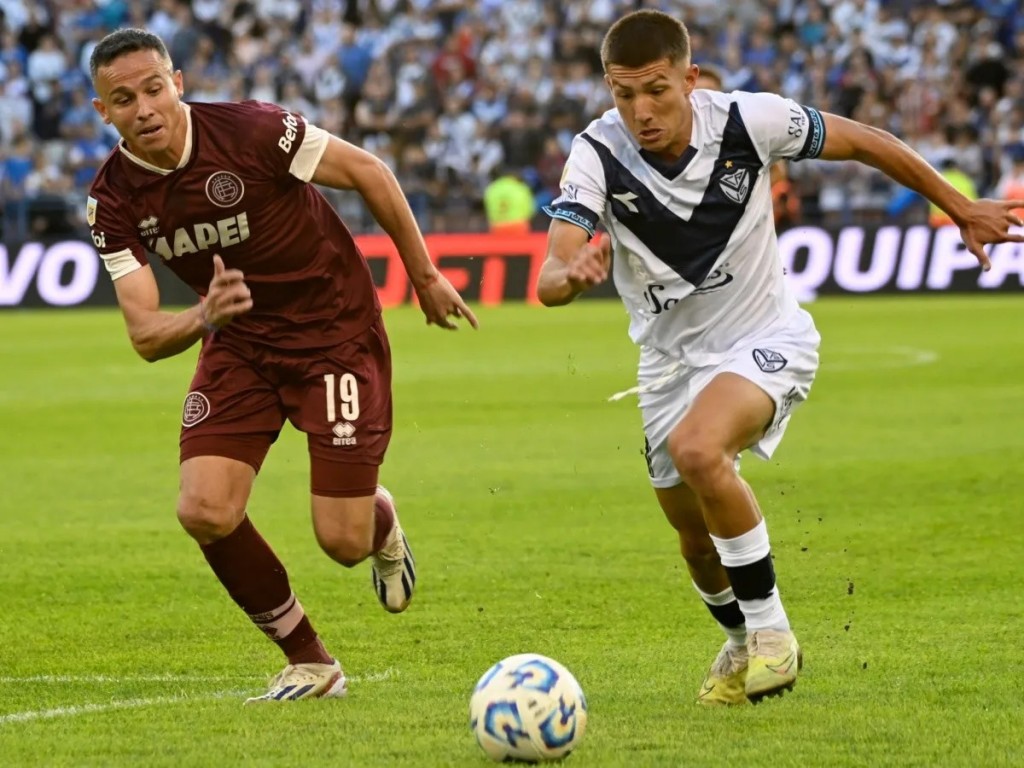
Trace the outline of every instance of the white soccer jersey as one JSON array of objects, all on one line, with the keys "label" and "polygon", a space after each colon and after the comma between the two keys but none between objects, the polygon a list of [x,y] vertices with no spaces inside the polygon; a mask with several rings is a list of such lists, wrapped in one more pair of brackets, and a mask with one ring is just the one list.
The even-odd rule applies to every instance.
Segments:
[{"label": "white soccer jersey", "polygon": [[616,110],[610,110],[575,137],[561,184],[561,195],[545,210],[550,216],[574,223],[593,235],[600,219],[611,235],[614,248],[613,280],[630,316],[630,337],[639,345],[648,346],[692,366],[716,365],[740,340],[785,324],[800,307],[784,280],[775,234],[768,168],[774,160],[818,157],[825,141],[825,128],[820,112],[773,94],[695,90],[691,96],[693,123],[691,143],[680,159],[670,165],[640,148]]}]

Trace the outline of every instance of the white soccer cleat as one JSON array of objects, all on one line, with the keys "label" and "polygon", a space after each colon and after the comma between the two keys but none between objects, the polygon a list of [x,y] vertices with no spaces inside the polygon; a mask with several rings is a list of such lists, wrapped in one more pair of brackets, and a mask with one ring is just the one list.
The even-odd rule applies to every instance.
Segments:
[{"label": "white soccer cleat", "polygon": [[245,700],[245,705],[268,701],[293,701],[316,698],[341,698],[347,694],[347,680],[339,662],[335,660],[333,664],[312,663],[288,665],[270,681],[268,691],[262,695]]},{"label": "white soccer cleat", "polygon": [[375,504],[388,504],[394,514],[394,525],[381,550],[371,556],[372,568],[372,582],[379,601],[386,610],[392,613],[400,613],[408,607],[414,592],[416,580],[415,561],[399,521],[393,498],[384,486],[378,486]]}]

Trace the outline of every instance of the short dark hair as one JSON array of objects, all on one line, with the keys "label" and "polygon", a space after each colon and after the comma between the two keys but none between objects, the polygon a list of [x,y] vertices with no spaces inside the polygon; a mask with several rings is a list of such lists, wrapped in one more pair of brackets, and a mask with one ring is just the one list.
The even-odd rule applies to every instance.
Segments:
[{"label": "short dark hair", "polygon": [[605,37],[601,49],[601,59],[605,70],[610,64],[634,68],[665,58],[674,64],[681,61],[690,62],[690,42],[688,30],[683,22],[665,13],[654,10],[639,10],[623,16],[612,25]]},{"label": "short dark hair", "polygon": [[170,61],[170,56],[164,43],[159,36],[145,30],[136,28],[122,28],[108,34],[96,45],[90,57],[90,72],[92,80],[96,78],[99,68],[105,66],[121,56],[132,52],[152,50],[157,52],[161,57]]}]

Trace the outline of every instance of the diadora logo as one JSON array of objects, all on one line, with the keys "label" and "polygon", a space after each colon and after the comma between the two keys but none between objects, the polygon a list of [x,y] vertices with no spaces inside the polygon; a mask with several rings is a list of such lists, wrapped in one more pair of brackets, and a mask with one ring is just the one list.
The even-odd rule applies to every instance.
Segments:
[{"label": "diadora logo", "polygon": [[639,213],[639,209],[632,201],[638,199],[638,196],[632,192],[624,192],[626,193],[612,194],[612,198],[620,202],[629,212],[634,214]]},{"label": "diadora logo", "polygon": [[140,236],[147,237],[155,235],[159,232],[158,220],[156,216],[149,216],[139,221],[138,226],[140,232]]},{"label": "diadora logo", "polygon": [[[744,168],[739,168],[722,176],[720,180],[720,187],[723,193],[731,200],[736,203],[741,204],[745,201],[750,188],[749,175],[749,171]],[[725,167],[731,167],[731,163],[727,163]]]},{"label": "diadora logo", "polygon": [[753,350],[752,354],[755,362],[762,371],[768,373],[772,373],[780,371],[787,365],[788,361],[783,355],[775,351],[768,349],[759,348]]},{"label": "diadora logo", "polygon": [[217,245],[224,247],[237,244],[249,238],[250,233],[246,212],[220,220],[214,223],[199,223],[189,227],[177,228],[173,235],[155,238],[151,237],[148,243],[149,248],[166,260],[206,250]]},{"label": "diadora logo", "polygon": [[357,439],[354,435],[356,430],[355,426],[349,422],[339,422],[333,425],[332,431],[335,436],[332,441],[335,446],[348,446],[357,444]]},{"label": "diadora logo", "polygon": [[279,139],[278,144],[279,148],[286,153],[290,152],[297,135],[298,119],[288,112],[282,121],[285,127],[284,135]]}]

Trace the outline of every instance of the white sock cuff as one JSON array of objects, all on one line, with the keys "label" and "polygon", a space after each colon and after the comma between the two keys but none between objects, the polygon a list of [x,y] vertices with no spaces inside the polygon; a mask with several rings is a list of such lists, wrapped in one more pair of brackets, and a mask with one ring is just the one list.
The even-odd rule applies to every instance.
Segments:
[{"label": "white sock cuff", "polygon": [[737,537],[725,539],[710,535],[724,567],[736,567],[750,564],[759,561],[770,554],[770,543],[764,518],[751,530]]},{"label": "white sock cuff", "polygon": [[724,606],[736,600],[731,586],[716,594],[711,594],[704,591],[693,581],[693,586],[705,603],[712,606]]}]

